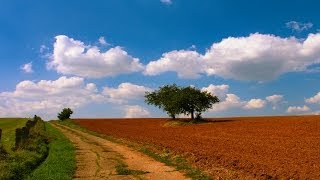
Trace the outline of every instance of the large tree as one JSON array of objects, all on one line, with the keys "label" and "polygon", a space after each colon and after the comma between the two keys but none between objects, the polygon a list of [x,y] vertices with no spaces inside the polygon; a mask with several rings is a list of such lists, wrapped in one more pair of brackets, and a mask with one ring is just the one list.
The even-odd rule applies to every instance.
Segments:
[{"label": "large tree", "polygon": [[194,87],[180,87],[175,84],[172,85],[168,85],[161,87],[157,90],[153,92],[147,92],[145,96],[145,101],[149,104],[154,105],[159,108],[164,110],[168,115],[174,119],[179,114],[191,115],[191,119],[195,119],[195,114],[197,118],[201,118],[201,113],[211,108],[213,104],[219,102],[218,96],[215,96],[208,92],[199,90]]},{"label": "large tree", "polygon": [[211,108],[214,103],[218,103],[219,101],[218,97],[213,95],[210,93],[206,91],[202,91],[193,87],[188,86],[190,87],[181,88],[180,96],[183,98],[179,99],[182,101],[180,103],[182,111],[185,115],[191,115],[191,119],[195,119],[195,114],[197,118],[201,118],[201,114],[207,110]]},{"label": "large tree", "polygon": [[179,104],[180,103],[179,96],[181,89],[175,84],[172,85],[167,85],[160,88],[160,89],[153,92],[146,92],[145,99],[146,97],[145,102],[150,105],[154,105],[159,108],[164,110],[168,115],[174,119],[175,119],[176,115],[180,114],[182,110]]}]

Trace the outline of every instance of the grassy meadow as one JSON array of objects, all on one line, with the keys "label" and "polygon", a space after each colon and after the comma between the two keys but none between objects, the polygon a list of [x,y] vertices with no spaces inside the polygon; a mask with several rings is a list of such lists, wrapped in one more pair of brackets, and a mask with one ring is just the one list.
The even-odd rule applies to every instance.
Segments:
[{"label": "grassy meadow", "polygon": [[76,167],[75,158],[75,148],[73,144],[58,130],[48,123],[46,123],[46,129],[50,140],[49,147],[49,154],[46,160],[34,171],[31,174],[27,179],[34,180],[57,179],[61,180],[65,180],[72,179]]},{"label": "grassy meadow", "polygon": [[27,123],[28,119],[20,118],[0,118],[0,127],[2,130],[2,136],[0,144],[1,148],[0,157],[0,179],[63,179],[72,179],[75,168],[75,149],[71,142],[59,131],[46,122],[42,121],[41,118],[37,121],[33,120],[34,124],[29,130],[21,142],[19,146],[16,146],[16,129],[18,128],[27,127]]},{"label": "grassy meadow", "polygon": [[13,147],[14,147],[15,141],[15,129],[18,128],[24,127],[28,119],[24,118],[0,118],[0,129],[2,129],[2,134],[1,143],[5,149],[6,151],[10,152]]}]

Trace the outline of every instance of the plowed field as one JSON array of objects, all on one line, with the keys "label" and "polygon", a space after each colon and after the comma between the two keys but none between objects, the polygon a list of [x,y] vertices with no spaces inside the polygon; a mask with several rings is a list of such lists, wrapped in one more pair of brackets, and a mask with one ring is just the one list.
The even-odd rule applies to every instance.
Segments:
[{"label": "plowed field", "polygon": [[161,147],[168,148],[177,153],[186,155],[192,162],[196,166],[212,174],[216,171],[217,167],[222,167],[233,171],[243,175],[246,175],[260,179],[272,178],[310,179],[320,179],[320,116],[294,116],[292,117],[263,117],[225,118],[209,119],[215,122],[201,124],[181,126],[163,126],[167,121],[164,119],[106,119],[102,120],[84,119],[75,120],[77,123],[91,130],[113,136],[145,143],[151,143]]}]

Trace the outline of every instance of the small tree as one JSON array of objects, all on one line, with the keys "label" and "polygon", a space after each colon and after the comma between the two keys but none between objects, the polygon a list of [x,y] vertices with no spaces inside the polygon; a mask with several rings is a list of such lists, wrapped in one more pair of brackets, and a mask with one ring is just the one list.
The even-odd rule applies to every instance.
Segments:
[{"label": "small tree", "polygon": [[214,103],[218,103],[219,101],[218,97],[211,94],[211,93],[197,89],[193,87],[180,87],[175,84],[171,85],[167,85],[153,92],[147,92],[145,96],[145,100],[147,104],[151,104],[162,109],[167,112],[168,115],[174,119],[175,119],[176,115],[180,114],[191,115],[191,119],[195,119],[195,114],[198,120],[201,118],[201,113],[211,108]]},{"label": "small tree", "polygon": [[63,112],[58,113],[58,116],[57,116],[59,120],[63,120],[70,119],[71,114],[73,114],[73,111],[69,108],[65,108],[61,111]]}]

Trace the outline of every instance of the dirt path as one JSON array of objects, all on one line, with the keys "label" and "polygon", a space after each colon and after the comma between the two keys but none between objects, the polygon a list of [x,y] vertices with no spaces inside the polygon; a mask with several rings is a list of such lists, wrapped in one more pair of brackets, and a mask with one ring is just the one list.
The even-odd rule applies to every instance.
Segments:
[{"label": "dirt path", "polygon": [[[77,168],[73,179],[157,179],[161,180],[166,179],[170,180],[171,179],[178,180],[183,179],[187,179],[183,174],[172,167],[169,167],[164,164],[154,160],[151,158],[141,153],[122,145],[114,143],[105,139],[65,126],[54,124],[53,125],[63,132],[76,146],[76,158]],[[127,175],[119,175],[119,170],[124,170],[123,174]]]}]

